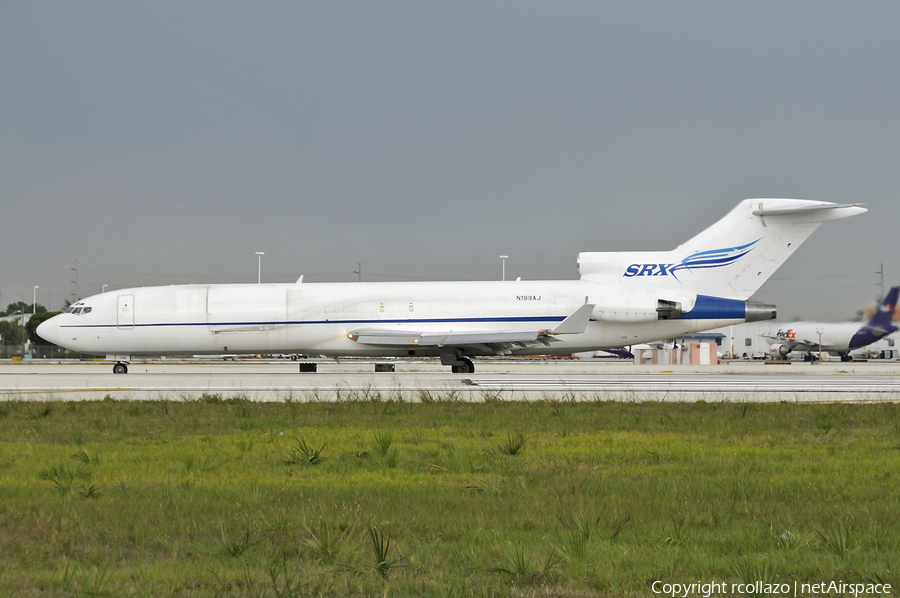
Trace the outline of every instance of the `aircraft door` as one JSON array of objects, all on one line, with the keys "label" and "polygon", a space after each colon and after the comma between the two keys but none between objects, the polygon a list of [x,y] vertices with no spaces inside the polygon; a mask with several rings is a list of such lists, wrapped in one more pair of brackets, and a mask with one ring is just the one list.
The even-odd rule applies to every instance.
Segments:
[{"label": "aircraft door", "polygon": [[117,327],[120,329],[134,329],[134,296],[129,294],[130,295],[119,295],[117,302]]}]

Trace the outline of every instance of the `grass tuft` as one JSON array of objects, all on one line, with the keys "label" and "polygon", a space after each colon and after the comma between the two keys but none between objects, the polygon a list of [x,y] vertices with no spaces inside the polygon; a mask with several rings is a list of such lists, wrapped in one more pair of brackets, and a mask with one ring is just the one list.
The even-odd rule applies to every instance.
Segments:
[{"label": "grass tuft", "polygon": [[249,523],[245,524],[244,528],[235,532],[228,530],[223,522],[219,522],[219,534],[215,544],[216,551],[226,556],[233,557],[241,557],[257,541],[254,536]]},{"label": "grass tuft", "polygon": [[373,453],[382,458],[386,456],[394,441],[394,437],[392,433],[388,431],[378,431],[373,434],[372,440],[370,443],[370,447]]},{"label": "grass tuft", "polygon": [[[731,573],[743,584],[752,586],[757,582],[762,582],[762,588],[776,583],[777,577],[775,570],[768,562],[761,562],[755,561],[749,558],[736,558],[731,560]],[[767,594],[752,592],[744,595],[749,596],[764,596]]]},{"label": "grass tuft", "polygon": [[283,460],[285,464],[292,465],[302,464],[315,466],[321,464],[325,459],[322,455],[323,450],[327,444],[327,442],[317,449],[310,446],[306,443],[305,439],[299,438],[294,440],[294,445],[287,457]]},{"label": "grass tuft", "polygon": [[821,547],[835,555],[842,561],[846,560],[849,552],[847,533],[847,529],[842,521],[835,521],[827,526],[822,526],[817,524],[813,526],[815,536],[819,539]]},{"label": "grass tuft", "polygon": [[320,563],[324,563],[333,562],[340,554],[348,538],[352,537],[356,533],[356,529],[351,525],[342,530],[331,526],[323,519],[319,519],[318,531],[314,531],[303,525],[310,537],[302,542],[305,547],[315,556]]},{"label": "grass tuft", "polygon": [[392,560],[389,555],[392,538],[371,525],[370,524],[367,528],[367,533],[370,543],[374,560],[372,568],[382,579],[386,579],[392,570],[404,566],[401,564],[403,557]]},{"label": "grass tuft", "polygon": [[523,451],[527,440],[526,436],[521,433],[518,433],[514,435],[508,433],[506,440],[501,443],[498,447],[501,453],[510,456],[516,456]]}]

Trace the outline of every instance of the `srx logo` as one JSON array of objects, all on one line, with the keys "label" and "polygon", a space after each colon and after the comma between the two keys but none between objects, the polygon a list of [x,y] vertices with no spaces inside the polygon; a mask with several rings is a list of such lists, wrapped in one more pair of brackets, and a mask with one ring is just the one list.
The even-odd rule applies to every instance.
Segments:
[{"label": "srx logo", "polygon": [[669,269],[675,265],[673,264],[631,264],[626,270],[624,277],[647,276],[665,276],[669,274]]},{"label": "srx logo", "polygon": [[678,280],[677,272],[683,270],[695,270],[724,267],[731,264],[751,251],[752,247],[759,240],[740,246],[697,252],[683,259],[679,264],[631,264],[626,269],[623,277],[652,276],[670,276]]}]

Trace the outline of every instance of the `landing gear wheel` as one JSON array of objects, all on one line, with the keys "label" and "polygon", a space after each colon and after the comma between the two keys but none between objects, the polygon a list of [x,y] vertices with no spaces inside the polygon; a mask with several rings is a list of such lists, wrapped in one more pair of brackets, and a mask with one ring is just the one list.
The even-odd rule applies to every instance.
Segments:
[{"label": "landing gear wheel", "polygon": [[464,358],[460,364],[451,366],[451,370],[453,373],[468,374],[474,373],[475,370],[473,362],[469,358]]},{"label": "landing gear wheel", "polygon": [[116,363],[113,368],[113,374],[127,374],[128,370],[127,365],[123,363]]},{"label": "landing gear wheel", "polygon": [[840,356],[841,362],[851,362],[852,360],[852,358],[848,355],[842,355]]}]

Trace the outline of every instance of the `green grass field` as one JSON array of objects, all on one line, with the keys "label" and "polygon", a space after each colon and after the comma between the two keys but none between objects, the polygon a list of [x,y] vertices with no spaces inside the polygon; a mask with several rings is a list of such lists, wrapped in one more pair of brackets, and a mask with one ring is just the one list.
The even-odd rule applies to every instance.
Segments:
[{"label": "green grass field", "polygon": [[635,403],[580,397],[582,401],[505,402],[487,394],[482,402],[470,403],[422,393],[423,402],[391,400],[262,403],[211,396],[192,401],[0,402],[0,594],[14,596],[76,595],[91,596],[649,596],[652,581],[688,583],[700,581],[867,581],[900,584],[900,511],[897,492],[900,461],[900,404]]}]

